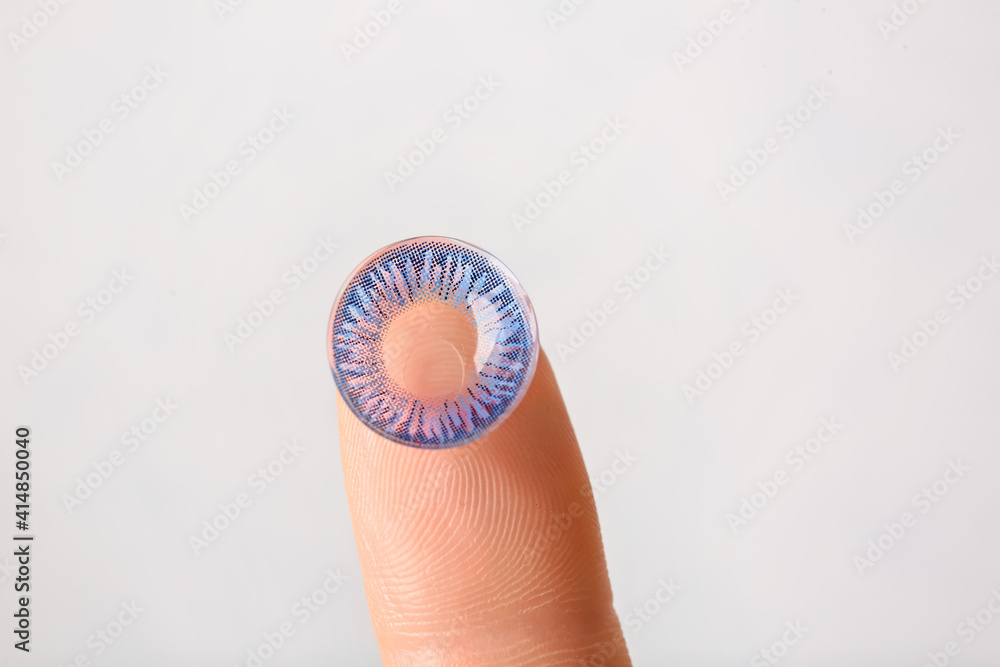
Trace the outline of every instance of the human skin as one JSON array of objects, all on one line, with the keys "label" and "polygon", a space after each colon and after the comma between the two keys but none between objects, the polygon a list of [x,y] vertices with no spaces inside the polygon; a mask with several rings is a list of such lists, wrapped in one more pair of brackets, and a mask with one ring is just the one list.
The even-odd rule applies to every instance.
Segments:
[{"label": "human skin", "polygon": [[542,351],[533,380],[523,400],[500,426],[474,442],[453,449],[433,450],[413,448],[387,440],[363,425],[338,396],[338,423],[346,488],[370,611],[384,664],[391,666],[430,665],[631,665],[618,618],[615,614],[595,504],[583,459],[550,363]]}]

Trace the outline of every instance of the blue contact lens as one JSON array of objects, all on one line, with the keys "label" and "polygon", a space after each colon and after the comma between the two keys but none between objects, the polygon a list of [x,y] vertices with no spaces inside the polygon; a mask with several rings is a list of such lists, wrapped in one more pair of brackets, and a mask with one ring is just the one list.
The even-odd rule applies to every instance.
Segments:
[{"label": "blue contact lens", "polygon": [[328,332],[328,355],[335,382],[346,403],[359,419],[379,434],[394,441],[419,448],[448,448],[475,440],[502,422],[514,410],[533,378],[539,352],[536,320],[529,300],[512,273],[494,257],[475,246],[447,237],[419,237],[387,246],[364,261],[348,279],[332,311]]}]

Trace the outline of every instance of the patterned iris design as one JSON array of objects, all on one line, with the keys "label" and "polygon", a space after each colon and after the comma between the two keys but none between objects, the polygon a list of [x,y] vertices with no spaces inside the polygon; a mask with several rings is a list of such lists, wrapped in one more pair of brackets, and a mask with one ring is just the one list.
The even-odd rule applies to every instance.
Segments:
[{"label": "patterned iris design", "polygon": [[366,425],[390,440],[420,448],[449,448],[475,440],[498,425],[517,405],[532,380],[539,352],[537,328],[530,302],[512,273],[496,259],[476,246],[445,237],[421,237],[387,246],[368,259],[349,277],[332,312],[328,334],[328,352],[334,379],[347,405]]}]

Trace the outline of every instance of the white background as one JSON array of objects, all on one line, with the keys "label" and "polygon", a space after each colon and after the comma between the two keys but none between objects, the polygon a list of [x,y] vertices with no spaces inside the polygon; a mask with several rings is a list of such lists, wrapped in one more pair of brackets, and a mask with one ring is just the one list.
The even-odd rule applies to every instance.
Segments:
[{"label": "white background", "polygon": [[[402,11],[349,63],[341,49],[385,2],[246,1],[221,17],[211,1],[163,3],[73,0],[16,49],[9,38],[40,5],[14,0],[0,10],[1,158],[0,167],[0,431],[3,435],[2,540],[12,535],[14,427],[33,428],[33,653],[12,650],[13,576],[2,570],[2,665],[67,665],[82,653],[96,665],[244,665],[263,634],[292,619],[297,632],[266,665],[378,665],[341,477],[332,381],[324,353],[325,324],[338,287],[360,260],[388,242],[424,234],[451,235],[483,246],[511,267],[531,297],[591,474],[597,478],[623,452],[638,460],[597,495],[616,606],[624,620],[671,576],[682,590],[637,630],[626,622],[625,633],[636,665],[746,665],[796,620],[810,629],[780,664],[918,666],[953,639],[962,651],[949,664],[996,665],[1000,659],[1000,618],[965,643],[955,626],[985,606],[1000,578],[998,414],[1000,280],[989,282],[960,311],[948,295],[1000,249],[997,206],[1000,3],[983,0],[926,2],[895,32],[879,30],[894,10],[888,0],[676,2],[590,0],[552,28],[557,2],[402,0]],[[844,428],[747,523],[734,532],[725,518],[778,470],[792,471],[785,453],[812,437],[825,417]],[[198,556],[188,539],[241,491],[254,503]],[[233,158],[243,169],[204,211],[185,222],[178,208]],[[261,495],[251,492],[247,478],[293,438],[307,450]],[[393,192],[383,176],[438,126],[447,140]],[[693,405],[681,390],[737,339],[747,350]],[[780,148],[725,202],[716,185],[771,136]],[[291,609],[337,568],[350,579],[308,623],[299,624]],[[231,352],[224,338],[276,287],[287,297],[268,320]],[[519,230],[511,220],[564,168],[575,180],[533,223]],[[133,453],[119,439],[167,396],[181,407]],[[881,218],[852,240],[844,228],[897,178],[907,189]],[[950,319],[909,362],[894,369],[888,357],[940,308]],[[906,510],[917,520],[880,560],[860,573],[856,559]],[[88,639],[134,599],[145,611],[100,657]],[[237,149],[278,108],[295,118],[251,163]],[[340,248],[295,291],[281,277],[328,235]],[[116,448],[125,460],[82,504],[68,511],[64,498]],[[107,116],[115,130],[61,180],[52,167]],[[615,284],[644,264],[650,246],[663,247],[673,258],[627,301]],[[911,500],[958,460],[970,469],[926,515]],[[460,127],[452,129],[442,117],[490,75],[501,85]],[[156,65],[169,75],[121,121],[111,105]],[[628,128],[582,173],[570,159],[616,117]],[[902,169],[949,126],[960,138],[915,182]],[[726,8],[735,19],[692,62],[679,66],[674,56]],[[740,328],[771,304],[780,288],[798,299],[755,343]],[[77,311],[124,267],[135,277],[91,323]],[[18,371],[70,321],[82,329],[36,376]],[[822,85],[832,96],[788,139],[775,126]],[[556,352],[607,298],[618,307],[574,354]]]}]

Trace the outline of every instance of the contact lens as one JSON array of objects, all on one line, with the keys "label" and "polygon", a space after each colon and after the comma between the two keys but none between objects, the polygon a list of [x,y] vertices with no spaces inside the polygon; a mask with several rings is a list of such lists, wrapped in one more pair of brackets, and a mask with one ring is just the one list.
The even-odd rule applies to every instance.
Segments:
[{"label": "contact lens", "polygon": [[445,237],[420,237],[389,245],[366,259],[347,280],[333,308],[328,331],[328,355],[335,382],[347,405],[362,422],[389,440],[420,448],[449,448],[473,441],[500,424],[515,408],[533,378],[539,352],[536,320],[529,300],[513,274],[492,255],[468,243]]}]

